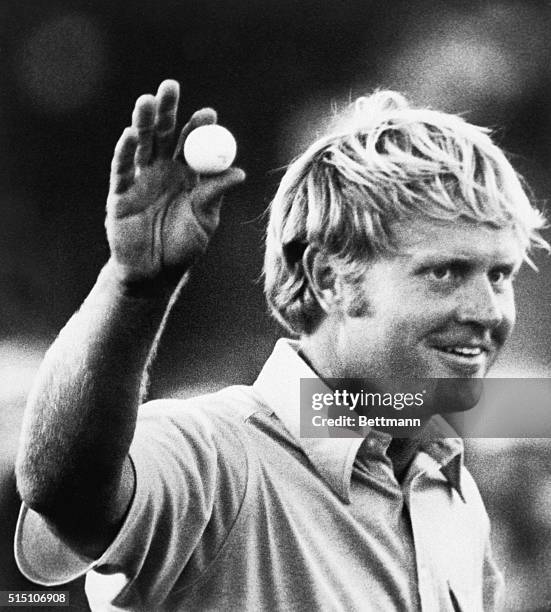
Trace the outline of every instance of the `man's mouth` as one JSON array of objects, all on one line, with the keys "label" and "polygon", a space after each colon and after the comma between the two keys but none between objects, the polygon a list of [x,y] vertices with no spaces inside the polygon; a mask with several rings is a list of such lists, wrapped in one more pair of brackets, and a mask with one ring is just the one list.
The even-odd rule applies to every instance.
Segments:
[{"label": "man's mouth", "polygon": [[476,357],[480,355],[484,352],[483,348],[479,346],[474,347],[466,346],[447,346],[443,347],[435,347],[442,351],[448,353],[466,357]]},{"label": "man's mouth", "polygon": [[451,368],[458,377],[475,375],[480,373],[481,368],[487,365],[489,356],[492,349],[490,342],[486,343],[479,341],[475,343],[471,342],[459,343],[441,343],[435,344],[431,347],[436,350],[448,367]]}]

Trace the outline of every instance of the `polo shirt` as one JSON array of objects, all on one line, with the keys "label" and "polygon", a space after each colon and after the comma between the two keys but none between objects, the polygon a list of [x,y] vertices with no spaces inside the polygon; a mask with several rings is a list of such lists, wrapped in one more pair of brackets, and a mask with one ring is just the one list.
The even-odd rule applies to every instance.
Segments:
[{"label": "polo shirt", "polygon": [[[171,611],[175,610],[248,611],[270,610],[373,611],[475,612],[497,609],[501,579],[492,560],[489,545],[489,521],[475,483],[463,465],[462,440],[429,436],[420,446],[401,483],[396,480],[387,452],[391,436],[372,429],[362,438],[300,438],[300,379],[316,377],[290,341],[280,340],[253,386],[237,386],[190,400],[156,400],[142,406],[130,453],[136,476],[136,490],[126,518],[115,540],[97,561],[74,554],[49,531],[38,514],[23,505],[16,533],[16,556],[20,568],[29,579],[52,586],[86,573],[86,590],[91,610]],[[431,428],[443,427],[436,419]]]}]

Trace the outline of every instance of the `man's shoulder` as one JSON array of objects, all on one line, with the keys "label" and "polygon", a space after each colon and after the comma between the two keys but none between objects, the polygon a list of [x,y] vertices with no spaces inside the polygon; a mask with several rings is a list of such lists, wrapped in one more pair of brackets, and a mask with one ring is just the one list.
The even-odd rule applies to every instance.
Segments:
[{"label": "man's shoulder", "polygon": [[[190,477],[205,480],[208,469],[223,483],[220,490],[227,494],[229,489],[234,488],[238,491],[243,491],[248,477],[249,463],[254,453],[250,442],[257,437],[257,429],[248,423],[250,417],[261,411],[268,415],[268,410],[261,402],[252,388],[245,386],[233,386],[218,391],[184,399],[158,399],[147,402],[140,409],[135,433],[130,452],[135,464],[141,466],[145,473],[150,473],[153,462],[163,467],[159,472],[166,476],[172,465],[172,473],[179,474],[182,470]],[[198,466],[201,473],[195,471]]]},{"label": "man's shoulder", "polygon": [[139,410],[139,422],[166,421],[173,423],[176,427],[185,427],[187,431],[194,429],[213,432],[221,428],[225,430],[230,429],[242,428],[251,417],[259,412],[269,416],[271,411],[256,392],[252,386],[236,385],[224,388],[220,390],[183,399],[177,398],[152,400],[143,405]]}]

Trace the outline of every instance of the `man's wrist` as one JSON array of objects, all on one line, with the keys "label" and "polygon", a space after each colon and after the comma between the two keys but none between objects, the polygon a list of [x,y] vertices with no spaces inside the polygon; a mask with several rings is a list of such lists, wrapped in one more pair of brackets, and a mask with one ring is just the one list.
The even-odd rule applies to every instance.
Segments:
[{"label": "man's wrist", "polygon": [[189,276],[189,271],[168,272],[158,277],[150,279],[145,278],[139,279],[131,279],[122,266],[110,258],[100,273],[99,281],[109,285],[119,294],[125,298],[139,300],[161,300],[168,301],[174,292],[182,286]]}]

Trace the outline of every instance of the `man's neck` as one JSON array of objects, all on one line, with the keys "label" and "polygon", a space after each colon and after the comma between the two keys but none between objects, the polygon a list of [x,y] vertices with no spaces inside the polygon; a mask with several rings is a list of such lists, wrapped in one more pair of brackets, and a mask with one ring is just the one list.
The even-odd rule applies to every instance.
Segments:
[{"label": "man's neck", "polygon": [[[419,448],[420,442],[420,438],[426,424],[429,419],[425,417],[423,425],[416,434],[415,437],[403,438],[393,438],[390,444],[387,452],[388,456],[392,463],[396,478],[400,483],[405,476],[408,468]],[[331,368],[329,368],[326,360],[329,357],[334,358],[331,352],[331,346],[323,343],[323,334],[321,341],[318,336],[312,337],[302,338],[299,350],[299,355],[321,379],[336,377]]]},{"label": "man's neck", "polygon": [[420,441],[418,437],[413,438],[393,438],[389,446],[387,453],[392,462],[395,475],[398,482],[402,482],[407,472],[407,470],[419,448]]}]

